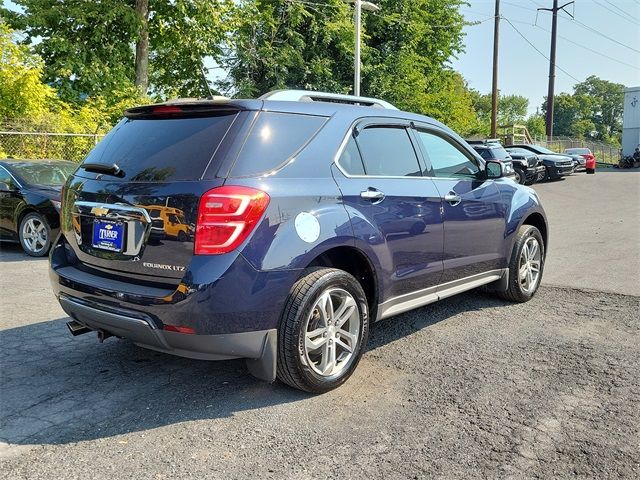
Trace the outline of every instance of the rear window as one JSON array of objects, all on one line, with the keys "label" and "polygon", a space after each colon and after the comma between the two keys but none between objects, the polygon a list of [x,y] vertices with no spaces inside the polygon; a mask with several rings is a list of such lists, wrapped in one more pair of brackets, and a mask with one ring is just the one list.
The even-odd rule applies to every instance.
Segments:
[{"label": "rear window", "polygon": [[319,116],[271,112],[261,112],[251,130],[241,150],[233,168],[232,176],[237,177],[255,176],[276,170],[282,166],[292,157],[299,152],[324,124],[328,118]]},{"label": "rear window", "polygon": [[[237,115],[233,113],[214,116],[191,118],[124,119],[91,151],[84,161],[85,163],[116,164],[125,172],[125,180],[130,181],[153,182],[187,180],[197,180],[201,178],[210,162],[215,151]],[[116,180],[116,176],[109,179]]]}]

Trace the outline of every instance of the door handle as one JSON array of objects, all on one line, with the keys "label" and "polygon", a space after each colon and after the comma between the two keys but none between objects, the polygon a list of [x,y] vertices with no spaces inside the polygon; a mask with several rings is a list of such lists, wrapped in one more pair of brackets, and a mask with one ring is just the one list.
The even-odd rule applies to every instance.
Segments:
[{"label": "door handle", "polygon": [[360,192],[360,194],[361,198],[372,201],[372,202],[376,203],[381,201],[385,198],[385,194],[382,192],[378,190],[373,188],[368,188],[370,189]]},{"label": "door handle", "polygon": [[462,199],[455,191],[451,191],[444,196],[444,201],[448,202],[451,206],[455,206],[461,203]]}]

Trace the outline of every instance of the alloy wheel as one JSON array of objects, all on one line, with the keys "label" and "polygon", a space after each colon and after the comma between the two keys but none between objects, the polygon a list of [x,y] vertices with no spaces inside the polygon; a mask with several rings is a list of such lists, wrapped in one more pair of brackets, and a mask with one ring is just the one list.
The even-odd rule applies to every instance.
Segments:
[{"label": "alloy wheel", "polygon": [[525,242],[521,251],[519,265],[519,280],[522,290],[527,293],[533,293],[537,287],[540,278],[542,254],[539,242],[534,236],[529,236]]},{"label": "alloy wheel", "polygon": [[323,292],[315,303],[308,318],[304,330],[304,345],[301,353],[302,359],[315,373],[324,377],[330,377],[338,375],[350,365],[358,348],[360,329],[360,319],[358,306],[352,295],[344,289],[338,288],[332,288]]},{"label": "alloy wheel", "polygon": [[42,221],[37,218],[30,218],[23,224],[22,235],[24,248],[35,254],[40,253],[47,246],[48,238],[48,234],[46,226]]}]

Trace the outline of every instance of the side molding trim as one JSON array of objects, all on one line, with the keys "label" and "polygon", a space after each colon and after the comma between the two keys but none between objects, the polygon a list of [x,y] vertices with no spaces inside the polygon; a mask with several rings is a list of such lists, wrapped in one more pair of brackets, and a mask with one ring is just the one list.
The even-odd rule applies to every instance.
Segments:
[{"label": "side molding trim", "polygon": [[465,291],[500,280],[508,285],[508,269],[497,269],[450,282],[440,285],[416,291],[390,299],[378,305],[378,312],[376,321],[396,315],[417,308],[430,304]]}]

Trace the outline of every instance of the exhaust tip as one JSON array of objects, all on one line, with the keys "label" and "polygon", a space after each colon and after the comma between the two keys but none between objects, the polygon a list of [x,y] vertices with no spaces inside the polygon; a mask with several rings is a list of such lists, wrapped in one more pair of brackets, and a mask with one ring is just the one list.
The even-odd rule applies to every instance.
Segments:
[{"label": "exhaust tip", "polygon": [[70,332],[73,336],[76,336],[91,332],[92,330],[80,323],[75,320],[72,320],[66,323],[66,324]]}]

